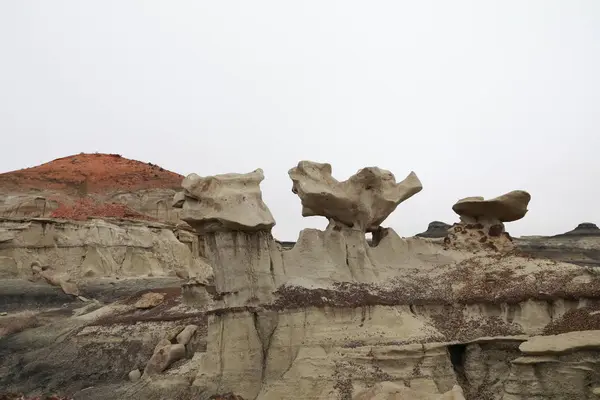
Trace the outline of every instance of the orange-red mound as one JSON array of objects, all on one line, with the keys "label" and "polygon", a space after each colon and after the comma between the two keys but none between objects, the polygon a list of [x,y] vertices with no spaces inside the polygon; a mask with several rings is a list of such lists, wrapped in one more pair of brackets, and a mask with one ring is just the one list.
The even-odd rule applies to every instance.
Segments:
[{"label": "orange-red mound", "polygon": [[124,204],[116,203],[106,203],[100,204],[89,198],[85,198],[77,201],[71,205],[60,204],[58,208],[51,213],[50,217],[55,218],[75,220],[85,220],[91,217],[102,218],[136,219],[141,220],[157,220],[153,218],[135,211]]},{"label": "orange-red mound", "polygon": [[122,190],[131,191],[143,189],[164,188],[179,189],[184,176],[164,169],[156,165],[128,159],[115,154],[81,154],[62,158],[34,167],[0,174],[0,190],[7,191],[23,191],[31,189],[46,190],[58,190],[83,195],[90,193],[105,193]]}]

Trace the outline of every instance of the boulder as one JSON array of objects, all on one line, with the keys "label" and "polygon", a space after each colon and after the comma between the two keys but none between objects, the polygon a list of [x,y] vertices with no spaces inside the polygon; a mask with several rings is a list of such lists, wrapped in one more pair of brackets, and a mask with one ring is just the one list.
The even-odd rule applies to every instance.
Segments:
[{"label": "boulder", "polygon": [[158,343],[152,356],[148,362],[144,371],[144,375],[152,375],[160,373],[166,369],[173,363],[185,357],[185,346],[181,344],[172,344],[167,340],[163,339]]},{"label": "boulder", "polygon": [[223,231],[268,231],[275,225],[275,221],[270,211],[262,199],[262,195],[259,184],[265,179],[262,169],[257,169],[252,172],[244,174],[231,173],[206,177],[201,177],[196,174],[190,174],[183,180],[182,185],[184,189],[184,199],[182,204],[180,193],[173,199],[173,204],[182,207],[182,219],[199,232],[203,233]]},{"label": "boulder", "polygon": [[190,340],[195,333],[197,331],[198,327],[197,325],[187,325],[176,337],[177,343],[185,345],[187,345]]},{"label": "boulder", "polygon": [[374,167],[368,167],[362,169],[345,181],[341,182],[332,177],[332,168],[330,164],[307,161],[300,161],[296,167],[290,169],[288,173],[293,182],[292,191],[300,197],[302,204],[302,216],[322,216],[348,226],[357,228],[364,231],[375,231],[381,224],[396,208],[399,204],[422,190],[422,185],[415,173],[411,172],[403,181],[397,183],[394,175],[389,171]]},{"label": "boulder", "polygon": [[459,200],[452,208],[462,219],[467,218],[477,221],[482,220],[496,220],[502,222],[509,222],[518,220],[524,217],[527,212],[527,206],[531,198],[530,194],[521,190],[516,190],[490,200],[486,200],[482,197],[469,197]]}]

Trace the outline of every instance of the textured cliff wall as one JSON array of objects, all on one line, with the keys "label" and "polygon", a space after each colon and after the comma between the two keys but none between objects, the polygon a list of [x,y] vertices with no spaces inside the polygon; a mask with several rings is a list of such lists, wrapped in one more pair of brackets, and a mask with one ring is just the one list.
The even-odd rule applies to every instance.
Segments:
[{"label": "textured cliff wall", "polygon": [[73,282],[81,280],[106,277],[143,277],[178,276],[186,279],[193,276],[206,277],[210,269],[198,258],[197,247],[197,236],[189,232],[177,230],[170,226],[157,223],[108,220],[71,221],[40,218],[36,219],[0,219],[0,231],[4,238],[0,243],[0,276],[5,279],[34,279],[36,269],[57,276],[63,276]]},{"label": "textured cliff wall", "polygon": [[[458,400],[595,399],[600,389],[600,273],[592,266],[564,262],[525,253],[504,225],[526,215],[530,195],[520,190],[488,200],[476,196],[459,200],[453,208],[460,217],[443,238],[403,238],[381,224],[397,206],[419,192],[423,186],[414,172],[398,183],[392,173],[370,166],[341,183],[332,177],[329,164],[302,162],[290,171],[294,192],[300,196],[303,215],[320,215],[330,220],[326,230],[304,229],[295,244],[276,242],[270,232],[275,222],[261,196],[262,171],[206,177],[190,175],[172,203],[195,233],[156,223],[99,221],[73,222],[40,220],[8,222],[0,233],[0,255],[8,260],[2,270],[26,279],[31,271],[61,288],[65,307],[34,310],[27,320],[34,327],[0,336],[0,385],[34,394],[50,389],[82,399],[325,399],[364,400],[397,399]],[[69,295],[71,282],[83,288],[106,275],[141,281],[172,276],[185,278],[142,290],[136,287],[109,304]],[[367,231],[372,233],[372,241],[365,240]]]}]

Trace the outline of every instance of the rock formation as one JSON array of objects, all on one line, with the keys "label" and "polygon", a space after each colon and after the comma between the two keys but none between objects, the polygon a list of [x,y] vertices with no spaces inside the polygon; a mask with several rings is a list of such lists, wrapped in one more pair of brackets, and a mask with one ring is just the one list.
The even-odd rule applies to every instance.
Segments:
[{"label": "rock formation", "polygon": [[578,225],[574,230],[561,234],[548,237],[540,236],[516,238],[515,242],[519,249],[526,253],[536,257],[540,257],[587,266],[600,266],[600,229],[593,223],[586,222]]},{"label": "rock formation", "polygon": [[[188,257],[205,261],[214,272],[214,278],[181,280],[123,292],[129,282],[151,279],[142,270],[103,287],[94,275],[86,280],[83,263],[70,262],[58,269],[77,275],[81,297],[67,296],[60,289],[37,282],[0,281],[0,302],[9,311],[13,327],[0,340],[0,387],[35,394],[51,391],[87,400],[117,399],[323,399],[364,400],[395,399],[462,400],[593,399],[600,386],[600,275],[593,268],[520,254],[497,240],[509,239],[502,225],[525,211],[527,205],[511,196],[490,200],[460,201],[461,222],[449,230],[450,243],[419,237],[402,239],[390,228],[380,228],[381,222],[419,186],[411,177],[400,186],[382,170],[369,169],[342,183],[329,178],[331,169],[320,164],[303,164],[290,173],[306,214],[327,216],[331,222],[325,230],[303,229],[296,243],[283,246],[270,235],[272,217],[261,210],[260,177],[235,174],[210,178],[193,178],[172,202],[184,210],[189,201],[196,214],[188,219],[196,231],[176,230],[141,221],[135,226],[168,236],[169,248],[146,247],[146,257],[156,257],[157,274],[166,274],[176,267],[169,262]],[[59,243],[58,227],[49,224],[40,233],[24,235],[13,227],[0,247],[24,242],[33,236],[40,248],[30,245],[27,250],[41,260],[40,267],[57,265],[48,241]],[[91,248],[95,231],[81,221],[69,237],[84,237]],[[110,237],[127,249],[136,245],[136,234],[118,236],[116,229]],[[18,324],[14,323],[24,311],[25,300],[42,306]],[[370,245],[365,238],[365,231],[374,230],[375,240]],[[22,263],[17,265],[15,277],[25,277]],[[481,245],[489,240],[496,246],[492,250]],[[130,222],[120,228],[135,230]],[[460,235],[458,228],[474,233]],[[188,250],[170,256],[177,248]],[[474,235],[481,237],[467,247]]]},{"label": "rock formation", "polygon": [[428,226],[427,231],[423,232],[416,235],[417,237],[434,238],[443,238],[447,236],[448,231],[451,227],[451,225],[445,223],[440,221],[432,221]]},{"label": "rock formation", "polygon": [[574,236],[584,237],[587,236],[600,236],[600,229],[595,223],[585,222],[580,224],[573,230],[564,233],[560,235],[556,235],[555,237]]},{"label": "rock formation", "polygon": [[[119,221],[92,220],[88,221],[65,221],[49,219],[0,220],[5,232],[13,237],[10,241],[0,242],[0,277],[9,278],[28,278],[32,276],[32,265],[39,265],[56,274],[67,274],[71,279],[152,276],[168,276],[199,277],[203,279],[212,274],[208,265],[192,252],[192,248],[176,238],[185,234],[177,231],[166,225],[155,223],[130,223]],[[195,236],[196,246],[198,240]]]},{"label": "rock formation", "polygon": [[527,205],[532,197],[526,191],[516,190],[490,200],[486,200],[482,197],[470,197],[459,200],[452,208],[461,218],[461,221],[467,223],[492,221],[509,222],[518,220],[524,217],[527,211]]},{"label": "rock formation", "polygon": [[214,288],[219,297],[226,296],[235,304],[244,304],[247,300],[257,301],[266,299],[274,289],[276,268],[271,252],[276,248],[269,230],[276,224],[274,218],[262,199],[260,184],[264,178],[262,170],[258,169],[246,174],[226,174],[206,177],[190,174],[183,181],[182,186],[185,190],[173,198],[173,206],[182,208],[182,218],[202,236],[199,253],[215,265]]},{"label": "rock formation", "polygon": [[226,174],[207,177],[201,177],[196,174],[190,174],[183,180],[184,198],[179,194],[174,198],[173,205],[183,209],[182,219],[195,228],[198,232],[203,233],[222,231],[269,231],[275,224],[273,217],[263,201],[259,185],[265,179],[261,168],[246,174]]},{"label": "rock formation", "polygon": [[510,236],[505,231],[504,222],[515,221],[524,217],[527,211],[527,206],[531,198],[528,192],[517,190],[487,201],[482,197],[470,197],[459,200],[452,208],[460,217],[460,222],[449,229],[445,242],[446,246],[467,250],[508,251],[513,249],[514,245]]},{"label": "rock formation", "polygon": [[58,217],[54,214],[60,207],[62,218],[70,219],[76,216],[80,219],[90,217],[119,217],[118,213],[110,215],[111,208],[98,208],[105,213],[89,215],[89,210],[78,208],[78,202],[94,202],[101,206],[116,204],[124,206],[133,211],[162,222],[178,223],[180,210],[171,207],[170,203],[176,188],[180,187],[183,176],[166,170],[154,164],[130,160],[115,154],[80,154],[62,158],[31,168],[0,174],[0,218],[25,218]]},{"label": "rock formation", "polygon": [[364,168],[360,170],[346,181],[340,182],[333,178],[331,165],[306,161],[302,161],[288,172],[293,182],[292,191],[300,197],[302,204],[302,216],[322,216],[350,227],[354,227],[363,231],[375,231],[381,224],[396,208],[399,204],[422,190],[422,185],[415,173],[411,172],[402,182],[397,183],[394,175],[389,171],[373,167]]}]

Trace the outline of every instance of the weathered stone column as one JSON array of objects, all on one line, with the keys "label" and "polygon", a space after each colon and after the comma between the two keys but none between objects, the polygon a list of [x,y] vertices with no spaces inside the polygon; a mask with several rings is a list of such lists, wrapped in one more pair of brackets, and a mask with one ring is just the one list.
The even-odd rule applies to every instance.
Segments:
[{"label": "weathered stone column", "polygon": [[244,174],[227,174],[205,177],[191,174],[185,178],[182,184],[184,191],[176,195],[173,205],[182,208],[182,219],[195,229],[201,237],[200,244],[200,253],[212,266],[214,274],[214,283],[213,298],[217,301],[223,301],[228,307],[269,301],[281,269],[281,258],[276,251],[276,246],[270,232],[275,223],[273,216],[262,199],[262,194],[259,186],[264,177],[262,170],[258,169],[252,172]]}]

